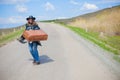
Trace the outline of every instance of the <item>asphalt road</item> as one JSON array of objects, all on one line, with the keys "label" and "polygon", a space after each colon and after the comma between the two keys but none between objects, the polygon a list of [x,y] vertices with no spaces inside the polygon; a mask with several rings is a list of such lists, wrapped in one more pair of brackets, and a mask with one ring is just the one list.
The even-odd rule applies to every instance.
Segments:
[{"label": "asphalt road", "polygon": [[[27,44],[22,44],[15,40],[16,41],[11,42],[4,46],[0,48],[0,80],[120,80],[120,78],[113,69],[115,66],[109,60],[102,58],[101,54],[104,54],[104,51],[102,51],[93,45],[93,46],[73,32],[66,28],[56,24],[50,23],[39,23],[39,25],[44,31],[48,33],[49,37],[47,41],[43,41],[42,44],[43,45],[42,47],[38,47],[39,52],[41,61],[41,64],[39,65],[33,65],[32,62],[32,58],[29,52]],[[105,63],[111,64],[111,66],[109,66]]]}]

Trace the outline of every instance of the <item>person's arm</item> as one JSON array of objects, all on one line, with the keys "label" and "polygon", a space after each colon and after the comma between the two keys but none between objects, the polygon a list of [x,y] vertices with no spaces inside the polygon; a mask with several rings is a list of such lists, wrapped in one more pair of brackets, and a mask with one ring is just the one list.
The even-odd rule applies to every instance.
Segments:
[{"label": "person's arm", "polygon": [[[23,33],[17,40],[21,43],[27,43],[23,41],[26,39],[24,38]],[[25,31],[26,29],[26,24],[25,26]]]}]

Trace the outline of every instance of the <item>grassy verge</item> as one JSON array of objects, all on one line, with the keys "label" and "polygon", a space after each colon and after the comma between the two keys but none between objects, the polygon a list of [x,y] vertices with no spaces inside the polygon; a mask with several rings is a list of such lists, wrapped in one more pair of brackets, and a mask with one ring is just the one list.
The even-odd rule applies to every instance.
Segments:
[{"label": "grassy verge", "polygon": [[[119,46],[120,42],[120,36],[115,36],[109,37],[111,36],[107,36],[104,38],[100,38],[98,33],[92,32],[86,32],[84,29],[80,28],[67,25],[63,24],[60,24],[72,30],[73,31],[86,39],[87,39],[96,44],[102,48],[115,54],[116,55],[120,55],[120,44]],[[115,57],[115,58],[119,59],[116,57]]]},{"label": "grassy verge", "polygon": [[[99,38],[99,34],[96,33],[93,33],[93,32],[87,32],[85,30],[81,29],[82,28],[72,27],[72,26],[67,26],[69,29],[73,30],[75,32],[83,37],[93,42],[93,43],[97,44],[99,46],[104,49],[106,50],[109,51],[117,55],[119,55],[120,54],[120,51],[119,51],[119,45],[118,44],[116,45],[112,43],[113,41],[110,39],[111,37],[108,37],[106,39],[101,39],[101,38]],[[112,39],[116,38],[114,36]],[[116,39],[117,40],[117,39]],[[111,41],[111,42],[110,42]],[[117,46],[118,45],[118,46]]]},{"label": "grassy verge", "polygon": [[5,34],[5,35],[0,37],[0,46],[1,46],[15,39],[21,35],[24,29],[19,29],[21,30],[18,30],[14,32],[8,33],[10,34]]}]

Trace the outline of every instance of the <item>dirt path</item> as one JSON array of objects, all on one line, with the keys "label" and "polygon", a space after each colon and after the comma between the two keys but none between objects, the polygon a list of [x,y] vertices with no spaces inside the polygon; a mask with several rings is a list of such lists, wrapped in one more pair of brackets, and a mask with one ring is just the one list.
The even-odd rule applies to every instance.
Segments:
[{"label": "dirt path", "polygon": [[[71,31],[59,25],[50,23],[39,23],[40,27],[48,33],[49,37],[48,41],[46,41],[42,42],[43,47],[39,47],[40,56],[41,62],[42,64],[37,66],[33,65],[32,62],[32,58],[28,50],[28,46],[27,44],[23,45],[16,41],[14,41],[0,48],[0,80],[120,80],[120,79],[112,69],[111,71],[111,67],[108,66],[104,63],[108,61],[101,60],[98,56],[94,54],[96,50],[93,48],[85,41],[77,35],[75,34]],[[98,53],[102,54],[102,51],[98,50],[97,51],[96,53]]]}]

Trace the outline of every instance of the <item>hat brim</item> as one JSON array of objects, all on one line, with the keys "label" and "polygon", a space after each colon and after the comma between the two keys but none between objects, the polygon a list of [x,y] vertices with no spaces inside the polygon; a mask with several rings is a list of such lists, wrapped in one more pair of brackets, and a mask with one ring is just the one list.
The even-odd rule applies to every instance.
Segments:
[{"label": "hat brim", "polygon": [[32,19],[33,20],[37,19],[35,18],[26,18],[26,20]]}]

